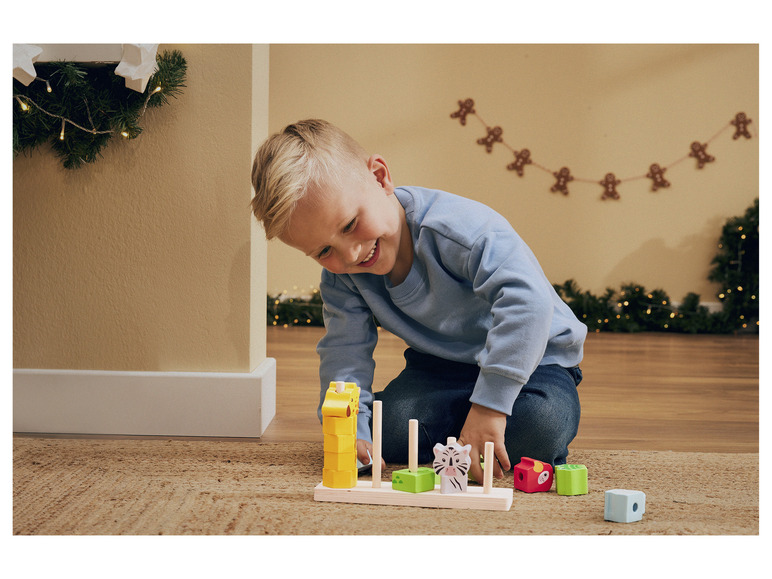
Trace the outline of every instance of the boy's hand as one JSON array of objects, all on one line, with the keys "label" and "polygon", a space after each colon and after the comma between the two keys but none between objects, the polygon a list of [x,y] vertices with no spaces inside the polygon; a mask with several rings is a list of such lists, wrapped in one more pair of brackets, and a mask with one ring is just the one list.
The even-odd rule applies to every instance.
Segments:
[{"label": "boy's hand", "polygon": [[[370,464],[373,450],[372,449],[372,443],[359,439],[358,438],[356,442],[357,456],[358,460],[364,465]],[[385,468],[385,461],[381,459],[382,470],[386,469]]]},{"label": "boy's hand", "polygon": [[468,444],[472,446],[470,454],[471,460],[470,473],[476,481],[483,483],[483,472],[480,462],[480,457],[484,452],[485,442],[494,442],[494,456],[493,465],[485,464],[486,468],[493,468],[493,475],[497,478],[503,478],[504,472],[509,470],[511,466],[505,445],[505,433],[507,416],[502,413],[473,403],[457,442],[463,446]]}]

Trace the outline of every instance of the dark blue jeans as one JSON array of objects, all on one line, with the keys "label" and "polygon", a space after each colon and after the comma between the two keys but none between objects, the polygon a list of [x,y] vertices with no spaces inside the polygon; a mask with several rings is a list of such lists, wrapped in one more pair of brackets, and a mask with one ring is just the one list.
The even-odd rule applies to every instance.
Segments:
[{"label": "dark blue jeans", "polygon": [[[458,437],[471,407],[469,400],[479,373],[478,365],[450,361],[418,352],[410,348],[405,351],[406,367],[383,391],[375,393],[375,399],[383,401],[382,438],[383,459],[388,463],[404,464],[408,462],[408,423],[411,418],[419,420],[419,435],[418,462],[424,464],[433,462],[433,446],[438,442],[445,444],[448,437]],[[512,465],[518,464],[521,457],[528,457],[554,464],[565,464],[569,445],[576,435],[581,413],[577,387],[582,378],[581,370],[577,367],[567,369],[557,365],[545,365],[537,368],[519,394],[507,421],[505,444]]]}]

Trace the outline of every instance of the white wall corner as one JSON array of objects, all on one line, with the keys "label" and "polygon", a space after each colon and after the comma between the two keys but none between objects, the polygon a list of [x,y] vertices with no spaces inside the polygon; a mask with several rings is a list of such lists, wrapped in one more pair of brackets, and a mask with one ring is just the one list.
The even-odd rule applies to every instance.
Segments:
[{"label": "white wall corner", "polygon": [[13,369],[13,432],[38,433],[235,437],[260,437],[276,414],[276,361],[267,357],[254,371],[247,373],[165,372],[135,372],[43,369]]}]

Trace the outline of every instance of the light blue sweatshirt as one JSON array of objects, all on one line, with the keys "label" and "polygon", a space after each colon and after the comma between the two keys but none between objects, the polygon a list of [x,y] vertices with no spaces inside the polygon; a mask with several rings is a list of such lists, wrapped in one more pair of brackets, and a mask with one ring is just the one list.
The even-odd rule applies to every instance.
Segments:
[{"label": "light blue sweatshirt", "polygon": [[469,401],[510,415],[516,397],[537,366],[550,363],[572,368],[581,362],[587,329],[555,292],[530,249],[502,216],[483,204],[442,191],[415,187],[396,187],[395,193],[405,212],[414,247],[413,265],[404,282],[394,287],[386,276],[363,273],[335,275],[323,269],[320,290],[324,305],[325,336],[319,342],[321,392],[319,412],[330,380],[355,381],[361,388],[357,438],[372,441],[369,422],[372,411],[373,352],[378,338],[373,315],[384,329],[403,339],[411,348],[440,358],[479,365],[481,371]]}]

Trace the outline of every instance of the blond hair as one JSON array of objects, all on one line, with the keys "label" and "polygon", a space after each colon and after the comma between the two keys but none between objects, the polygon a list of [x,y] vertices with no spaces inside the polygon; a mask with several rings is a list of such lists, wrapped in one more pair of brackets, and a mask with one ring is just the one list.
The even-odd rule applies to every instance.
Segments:
[{"label": "blond hair", "polygon": [[252,168],[252,182],[255,192],[251,207],[256,219],[262,223],[268,240],[283,235],[287,230],[294,208],[312,186],[319,187],[341,181],[343,174],[365,175],[362,169],[366,168],[367,154],[357,142],[344,132],[328,122],[317,119],[309,119],[292,124],[267,139],[257,151]]}]

